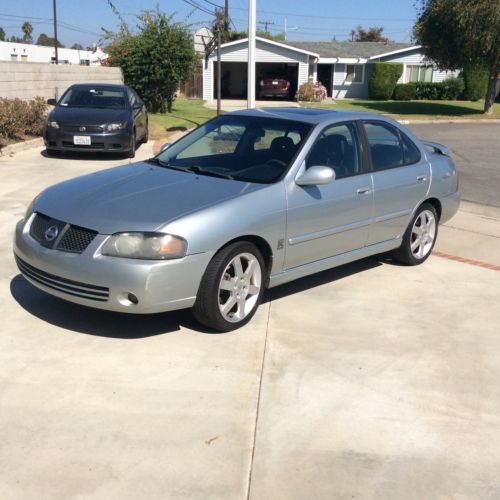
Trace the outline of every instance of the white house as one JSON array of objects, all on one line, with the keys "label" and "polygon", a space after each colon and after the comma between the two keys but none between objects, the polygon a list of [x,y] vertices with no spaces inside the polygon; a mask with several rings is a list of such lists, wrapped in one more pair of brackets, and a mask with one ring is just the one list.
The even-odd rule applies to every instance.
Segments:
[{"label": "white house", "polygon": [[[258,82],[264,74],[284,75],[290,80],[293,94],[300,85],[310,80],[323,82],[330,96],[336,98],[368,98],[368,83],[374,62],[402,62],[404,69],[399,83],[414,81],[441,81],[455,73],[441,71],[425,57],[420,46],[403,43],[359,42],[276,42],[257,36],[256,47],[256,93],[258,97]],[[247,90],[248,39],[243,39],[221,45],[222,98],[245,99]],[[203,99],[211,100],[215,99],[217,58],[215,51],[203,65]]]},{"label": "white house", "polygon": [[[55,48],[31,44],[17,43],[5,41],[0,41],[0,61],[23,62],[55,63]],[[58,48],[58,58],[59,64],[92,65],[100,65],[102,60],[106,59],[108,55],[102,51],[98,46],[95,50],[80,50],[65,48]]]}]

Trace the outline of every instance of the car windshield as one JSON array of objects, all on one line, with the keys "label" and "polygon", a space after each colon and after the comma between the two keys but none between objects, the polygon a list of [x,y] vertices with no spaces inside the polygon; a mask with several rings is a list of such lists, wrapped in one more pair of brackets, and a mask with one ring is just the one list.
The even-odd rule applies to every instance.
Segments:
[{"label": "car windshield", "polygon": [[58,104],[64,107],[93,108],[120,109],[125,109],[127,101],[124,90],[117,88],[93,87],[71,87],[62,97]]},{"label": "car windshield", "polygon": [[203,175],[211,175],[249,182],[272,183],[279,179],[289,166],[302,145],[312,126],[302,122],[246,116],[227,115],[218,117],[206,123],[187,136],[177,142],[157,157],[157,162],[167,167],[191,171]]}]

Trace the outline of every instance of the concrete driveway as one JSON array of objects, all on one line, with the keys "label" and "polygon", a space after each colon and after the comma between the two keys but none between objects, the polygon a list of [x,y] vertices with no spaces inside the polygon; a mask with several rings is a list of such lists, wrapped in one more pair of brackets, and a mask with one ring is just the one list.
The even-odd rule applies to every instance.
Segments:
[{"label": "concrete driveway", "polygon": [[[44,158],[37,149],[0,159],[0,312],[3,326],[0,337],[0,493],[5,499],[136,498],[161,499],[439,499],[444,498],[497,499],[500,495],[500,362],[500,211],[468,203],[440,232],[436,253],[422,266],[408,269],[383,258],[372,258],[316,275],[272,290],[249,326],[229,334],[210,334],[199,328],[187,311],[143,317],[105,313],[70,304],[37,291],[18,274],[10,251],[13,227],[32,197],[49,183],[130,160],[102,158]],[[138,158],[149,157],[151,145],[140,147]]]}]

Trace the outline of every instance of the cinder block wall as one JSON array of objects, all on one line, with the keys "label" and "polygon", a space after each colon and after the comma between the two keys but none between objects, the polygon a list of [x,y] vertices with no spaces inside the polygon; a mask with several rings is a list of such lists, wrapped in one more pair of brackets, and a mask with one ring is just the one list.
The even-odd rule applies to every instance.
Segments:
[{"label": "cinder block wall", "polygon": [[107,83],[123,83],[123,76],[120,68],[112,67],[71,65],[58,65],[43,63],[28,63],[0,61],[0,97],[30,99],[39,96],[46,98],[58,98],[71,84],[84,82]]}]

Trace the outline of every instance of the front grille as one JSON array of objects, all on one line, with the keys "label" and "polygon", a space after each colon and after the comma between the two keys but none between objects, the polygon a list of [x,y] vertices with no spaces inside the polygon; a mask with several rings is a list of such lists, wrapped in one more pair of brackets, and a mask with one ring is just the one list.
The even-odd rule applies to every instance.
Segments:
[{"label": "front grille", "polygon": [[104,149],[104,146],[105,147],[103,142],[93,142],[89,145],[77,145],[70,141],[63,141],[62,143],[63,147],[65,147],[75,149]]},{"label": "front grille", "polygon": [[[64,131],[80,133],[80,134],[91,133],[102,133],[103,131],[103,127],[99,126],[95,126],[87,125],[83,126],[79,125],[63,125],[62,128]],[[81,128],[83,128],[86,130],[81,130]]]},{"label": "front grille", "polygon": [[[98,233],[93,230],[69,224],[49,217],[37,212],[30,228],[30,236],[44,246],[49,248],[66,252],[76,253],[80,254],[89,246]],[[54,240],[46,240],[46,231],[53,226],[57,227],[59,234]]]},{"label": "front grille", "polygon": [[106,302],[109,298],[109,288],[101,286],[71,280],[54,275],[38,269],[22,260],[16,255],[15,257],[17,265],[22,274],[28,279],[51,289],[73,296],[101,302]]},{"label": "front grille", "polygon": [[97,232],[76,226],[70,226],[64,234],[56,247],[59,250],[76,253],[82,253],[88,246],[96,236]]}]

